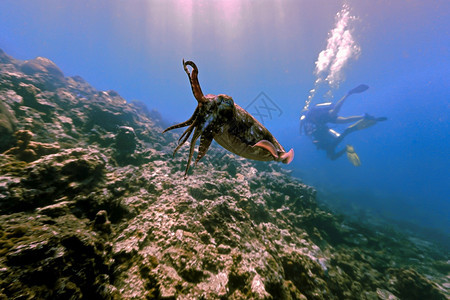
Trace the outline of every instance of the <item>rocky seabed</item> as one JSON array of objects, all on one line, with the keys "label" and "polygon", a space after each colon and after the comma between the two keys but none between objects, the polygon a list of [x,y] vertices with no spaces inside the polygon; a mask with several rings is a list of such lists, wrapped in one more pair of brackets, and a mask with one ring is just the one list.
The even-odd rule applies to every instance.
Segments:
[{"label": "rocky seabed", "polygon": [[317,205],[314,188],[306,185],[275,163],[257,163],[237,157],[214,145],[185,180],[184,170],[187,159],[187,147],[172,156],[179,134],[161,133],[164,122],[159,114],[137,101],[127,102],[114,91],[98,91],[80,77],[66,77],[54,63],[44,57],[20,62],[0,51],[0,181],[0,299],[450,299],[450,266],[448,252],[431,242],[384,227],[357,223]]}]

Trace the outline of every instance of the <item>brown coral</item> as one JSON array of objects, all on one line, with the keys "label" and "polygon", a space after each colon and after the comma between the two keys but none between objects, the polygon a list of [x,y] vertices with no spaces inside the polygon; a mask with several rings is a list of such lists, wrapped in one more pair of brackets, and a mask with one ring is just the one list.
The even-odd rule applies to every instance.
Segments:
[{"label": "brown coral", "polygon": [[33,137],[33,133],[28,130],[18,130],[15,134],[17,141],[17,146],[11,148],[4,153],[6,155],[10,155],[15,156],[16,159],[21,160],[27,162],[31,162],[36,160],[43,156],[51,154],[58,153],[60,149],[59,145],[51,144],[36,142],[31,141]]}]

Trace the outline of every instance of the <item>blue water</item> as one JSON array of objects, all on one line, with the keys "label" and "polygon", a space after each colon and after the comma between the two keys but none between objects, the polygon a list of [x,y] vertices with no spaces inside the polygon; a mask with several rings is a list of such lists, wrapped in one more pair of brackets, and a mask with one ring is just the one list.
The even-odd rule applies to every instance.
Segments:
[{"label": "blue water", "polygon": [[[273,115],[264,117],[264,124],[287,149],[295,148],[295,159],[289,167],[306,182],[317,187],[320,197],[334,198],[366,208],[390,218],[409,221],[450,233],[449,177],[450,161],[449,141],[450,67],[449,57],[450,1],[347,1],[317,1],[150,1],[49,1],[1,0],[0,5],[0,48],[17,59],[30,59],[40,55],[53,60],[67,76],[80,75],[98,89],[105,90],[114,89],[128,100],[139,99],[156,109],[170,122],[181,122],[191,116],[196,104],[181,63],[183,58],[195,61],[200,70],[199,77],[204,93],[225,93],[233,97],[236,103],[254,112],[253,101],[262,91],[278,109]],[[344,142],[354,146],[362,162],[361,167],[355,168],[343,157],[336,161],[327,160],[325,153],[317,151],[308,137],[299,135],[299,115],[318,77],[315,68],[320,53],[327,48],[327,41],[338,22],[337,14],[346,6],[351,17],[348,29],[358,50],[342,67],[338,84],[325,86],[312,98],[312,104],[327,100],[336,101],[352,88],[364,82],[371,88],[362,94],[351,96],[344,105],[340,115],[360,115],[366,112],[376,116],[386,116],[388,120],[366,130],[351,134]],[[325,96],[329,90],[331,97]]]}]

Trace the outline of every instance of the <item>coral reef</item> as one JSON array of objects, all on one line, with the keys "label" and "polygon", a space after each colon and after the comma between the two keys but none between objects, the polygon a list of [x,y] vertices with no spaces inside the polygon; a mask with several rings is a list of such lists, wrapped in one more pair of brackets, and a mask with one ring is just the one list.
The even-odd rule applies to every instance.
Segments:
[{"label": "coral reef", "polygon": [[213,145],[208,156],[198,163],[194,174],[184,179],[185,150],[172,159],[172,150],[176,145],[177,133],[161,135],[161,117],[156,113],[150,113],[140,102],[128,103],[114,91],[100,92],[78,77],[67,77],[48,59],[40,58],[24,62],[13,59],[0,50],[0,127],[9,137],[0,142],[0,206],[0,299],[381,299],[447,299],[450,295],[448,251],[422,239],[386,228],[364,225],[333,214],[317,204],[314,190],[274,163],[257,163],[237,157]]}]

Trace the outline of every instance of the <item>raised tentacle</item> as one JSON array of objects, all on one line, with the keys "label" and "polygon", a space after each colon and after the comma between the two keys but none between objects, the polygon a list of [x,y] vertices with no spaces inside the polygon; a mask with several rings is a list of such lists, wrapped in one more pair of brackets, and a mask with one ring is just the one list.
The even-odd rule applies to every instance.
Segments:
[{"label": "raised tentacle", "polygon": [[[198,79],[198,69],[194,62],[190,61],[184,61],[184,58],[183,61],[183,66],[185,71],[189,78],[189,80],[191,84],[191,88],[194,95],[194,96],[199,103],[199,104],[207,102],[201,89]],[[187,65],[191,66],[193,68],[192,73],[188,71]]]}]

